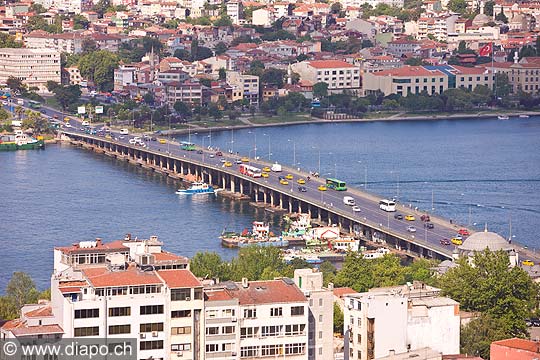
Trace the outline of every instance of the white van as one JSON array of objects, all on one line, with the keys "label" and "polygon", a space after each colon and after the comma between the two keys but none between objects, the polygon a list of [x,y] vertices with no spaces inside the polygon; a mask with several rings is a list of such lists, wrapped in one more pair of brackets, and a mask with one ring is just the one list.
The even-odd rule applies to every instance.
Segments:
[{"label": "white van", "polygon": [[89,121],[85,120],[83,121],[82,122],[82,126],[89,126],[90,125]]},{"label": "white van", "polygon": [[282,168],[280,164],[276,163],[274,163],[271,168],[271,171],[276,172],[281,172],[282,170]]},{"label": "white van", "polygon": [[129,133],[128,129],[124,128],[120,130],[120,134],[123,135],[128,135]]},{"label": "white van", "polygon": [[355,201],[353,197],[347,196],[346,195],[343,199],[343,203],[346,205],[353,206],[355,205]]}]

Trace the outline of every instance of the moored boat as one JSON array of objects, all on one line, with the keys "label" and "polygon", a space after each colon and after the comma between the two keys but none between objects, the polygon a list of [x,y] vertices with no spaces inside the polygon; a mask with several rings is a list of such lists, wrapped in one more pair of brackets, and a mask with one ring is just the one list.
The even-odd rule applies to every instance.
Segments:
[{"label": "moored boat", "polygon": [[508,120],[509,118],[509,116],[505,115],[499,115],[498,118],[500,120]]},{"label": "moored boat", "polygon": [[178,194],[184,194],[188,195],[201,194],[213,194],[218,191],[211,186],[205,183],[201,182],[194,182],[189,188],[185,189],[180,189],[175,193]]},{"label": "moored boat", "polygon": [[519,117],[520,118],[529,118],[529,115],[524,114],[520,114]]},{"label": "moored boat", "polygon": [[16,130],[14,134],[0,136],[0,151],[28,150],[39,149],[44,149],[44,141],[36,139],[26,134],[21,130]]},{"label": "moored boat", "polygon": [[255,221],[252,224],[252,230],[251,232],[246,229],[241,233],[231,232],[223,232],[220,237],[222,245],[226,247],[244,247],[252,245],[263,246],[288,247],[289,243],[287,239],[280,236],[279,237],[273,236],[269,229],[269,225],[263,222]]}]

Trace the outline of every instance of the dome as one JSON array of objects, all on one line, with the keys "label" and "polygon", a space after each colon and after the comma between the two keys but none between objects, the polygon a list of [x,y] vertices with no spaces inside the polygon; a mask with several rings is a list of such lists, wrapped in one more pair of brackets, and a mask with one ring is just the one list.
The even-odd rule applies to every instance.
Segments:
[{"label": "dome", "polygon": [[485,231],[472,234],[468,238],[464,240],[462,245],[458,247],[462,251],[482,251],[487,248],[491,251],[506,250],[511,250],[512,246],[501,236],[495,233],[487,231],[487,228]]},{"label": "dome", "polygon": [[481,26],[492,21],[491,17],[487,16],[489,15],[481,14],[479,14],[475,16],[472,22],[473,25],[476,26]]}]

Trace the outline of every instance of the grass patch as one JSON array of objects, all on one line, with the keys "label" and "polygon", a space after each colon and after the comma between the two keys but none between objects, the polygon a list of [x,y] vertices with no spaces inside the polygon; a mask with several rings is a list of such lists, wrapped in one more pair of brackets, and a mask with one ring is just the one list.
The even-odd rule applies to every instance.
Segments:
[{"label": "grass patch", "polygon": [[188,122],[190,123],[188,124],[199,126],[197,127],[206,128],[223,127],[230,126],[234,126],[243,125],[245,124],[241,121],[237,119],[233,120],[227,119],[223,119],[216,121],[213,119],[209,120],[205,120]]},{"label": "grass patch", "polygon": [[310,121],[311,117],[306,114],[291,114],[293,115],[279,116],[262,116],[258,115],[254,117],[251,117],[246,120],[254,124],[274,124],[292,122],[306,121]]}]

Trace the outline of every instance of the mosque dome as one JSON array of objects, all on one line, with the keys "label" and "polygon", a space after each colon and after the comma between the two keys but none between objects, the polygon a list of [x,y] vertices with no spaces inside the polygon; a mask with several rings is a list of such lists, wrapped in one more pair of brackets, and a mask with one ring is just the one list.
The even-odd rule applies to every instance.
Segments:
[{"label": "mosque dome", "polygon": [[501,236],[495,233],[487,231],[487,227],[484,232],[478,232],[471,235],[463,241],[463,244],[458,248],[462,251],[484,251],[487,247],[490,251],[507,250],[511,250],[512,246]]},{"label": "mosque dome", "polygon": [[487,15],[483,14],[479,14],[475,16],[472,22],[473,26],[483,26],[483,25],[492,21],[492,18]]}]

